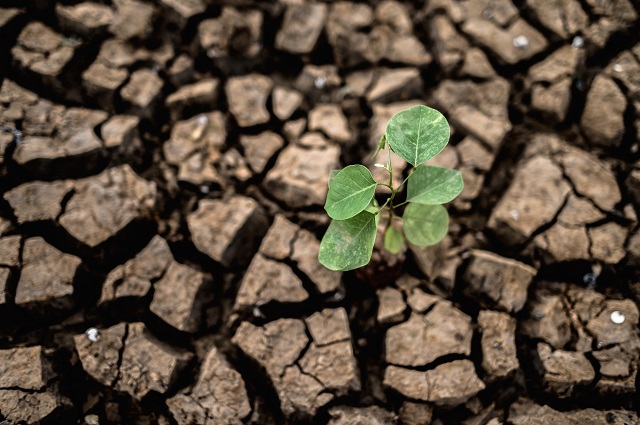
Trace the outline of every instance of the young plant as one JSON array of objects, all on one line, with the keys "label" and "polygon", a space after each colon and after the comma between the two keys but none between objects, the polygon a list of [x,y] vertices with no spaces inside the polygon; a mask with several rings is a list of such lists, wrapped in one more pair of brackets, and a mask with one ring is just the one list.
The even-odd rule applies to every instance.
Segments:
[{"label": "young plant", "polygon": [[[448,232],[449,220],[448,211],[441,205],[455,199],[463,190],[463,180],[459,171],[436,166],[423,165],[442,151],[448,143],[450,132],[449,126],[444,116],[436,110],[425,106],[416,106],[400,112],[393,116],[388,123],[374,156],[381,150],[387,148],[388,156],[386,164],[375,164],[389,173],[389,182],[377,182],[369,169],[362,165],[350,165],[339,171],[331,172],[325,208],[332,221],[321,242],[319,254],[319,262],[331,270],[346,271],[362,267],[370,261],[377,233],[377,228],[382,217],[384,246],[389,252],[396,254],[402,250],[405,240],[417,246],[434,245],[443,239]],[[413,166],[408,175],[398,187],[393,187],[392,151]],[[391,193],[382,206],[377,203],[375,196],[377,186],[387,187]],[[406,200],[396,204],[396,197],[406,183]],[[400,218],[397,208],[405,205],[404,212]],[[395,226],[394,221],[401,225],[402,231]]]}]

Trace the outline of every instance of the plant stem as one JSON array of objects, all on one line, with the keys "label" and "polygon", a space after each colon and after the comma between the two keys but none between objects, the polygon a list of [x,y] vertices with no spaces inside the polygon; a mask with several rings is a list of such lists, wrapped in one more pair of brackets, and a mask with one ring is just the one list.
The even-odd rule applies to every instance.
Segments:
[{"label": "plant stem", "polygon": [[378,185],[386,187],[393,191],[393,187],[385,183],[376,182],[377,184]]},{"label": "plant stem", "polygon": [[394,217],[393,209],[392,207],[389,209],[389,213],[387,221],[384,232],[385,234],[386,232],[390,226],[391,226],[393,217]]},{"label": "plant stem", "polygon": [[417,168],[413,167],[412,168],[409,172],[408,176],[404,179],[397,189],[398,190],[406,183],[412,174],[415,170]]},{"label": "plant stem", "polygon": [[393,193],[393,173],[391,161],[391,152],[390,145],[387,150],[388,150],[388,155],[387,168],[389,172],[389,186],[392,190]]},{"label": "plant stem", "polygon": [[379,211],[383,210],[389,202],[390,200],[390,198],[388,198],[383,205],[379,207]]}]

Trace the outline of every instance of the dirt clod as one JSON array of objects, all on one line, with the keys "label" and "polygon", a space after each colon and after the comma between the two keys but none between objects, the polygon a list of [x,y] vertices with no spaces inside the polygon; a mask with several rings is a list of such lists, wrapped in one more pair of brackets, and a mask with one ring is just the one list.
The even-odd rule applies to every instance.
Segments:
[{"label": "dirt clod", "polygon": [[187,217],[189,228],[194,238],[196,248],[227,267],[234,262],[245,262],[251,253],[251,246],[256,239],[263,235],[266,229],[266,220],[262,208],[251,198],[238,196],[230,199],[226,203],[219,200],[204,200],[199,203],[198,209]]},{"label": "dirt clod", "polygon": [[169,408],[178,424],[183,425],[194,423],[212,423],[231,424],[238,423],[250,413],[251,407],[241,375],[227,363],[217,349],[213,348],[207,355],[197,382],[189,392],[181,393],[167,400]]},{"label": "dirt clod", "polygon": [[524,264],[510,259],[504,258],[489,252],[479,251],[472,251],[470,262],[463,278],[468,284],[464,290],[472,297],[481,297],[481,300],[486,300],[487,307],[495,307],[510,312],[517,312],[521,310],[527,298],[527,290],[536,272],[533,268]]},{"label": "dirt clod", "polygon": [[[9,1],[0,8],[0,408],[0,424],[297,425],[426,424],[442,425],[635,424],[638,420],[640,260],[640,57],[638,0],[430,0],[425,2],[285,0],[268,2],[189,0]],[[370,265],[357,271],[332,272],[317,262],[322,238],[331,221],[324,210],[329,172],[357,162],[366,165],[378,182],[387,182],[388,146],[373,157],[391,116],[418,104],[436,108],[448,119],[451,136],[446,148],[426,164],[459,170],[465,183],[461,195],[446,205],[450,227],[442,243],[425,248],[406,244],[397,256],[384,250],[380,231]],[[395,194],[394,205],[404,202],[413,165],[391,154]],[[389,190],[378,184],[375,197],[379,202]]]},{"label": "dirt clod", "polygon": [[485,310],[480,312],[478,319],[478,324],[482,334],[481,343],[483,356],[482,359],[482,367],[489,376],[496,378],[504,378],[515,372],[519,366],[519,362],[516,353],[515,335],[516,325],[516,321],[508,315],[503,313]]}]

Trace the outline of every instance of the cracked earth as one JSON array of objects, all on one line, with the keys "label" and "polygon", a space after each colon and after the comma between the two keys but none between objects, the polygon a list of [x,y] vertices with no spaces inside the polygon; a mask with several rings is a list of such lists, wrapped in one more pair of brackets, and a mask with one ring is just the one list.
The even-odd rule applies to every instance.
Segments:
[{"label": "cracked earth", "polygon": [[[639,424],[640,310],[640,3],[636,0],[497,0],[355,1],[285,0],[262,2],[243,0],[4,0],[0,6],[0,424],[333,425],[428,425]],[[451,123],[451,144],[430,163],[460,170],[466,183],[463,193],[447,207],[452,218],[448,237],[434,248],[407,247],[395,258],[376,250],[371,265],[355,272],[336,273],[317,263],[320,240],[329,223],[323,209],[330,170],[362,162],[379,178],[386,151],[371,159],[390,116],[418,103],[440,109]],[[404,161],[395,157],[398,184],[409,169]]]}]

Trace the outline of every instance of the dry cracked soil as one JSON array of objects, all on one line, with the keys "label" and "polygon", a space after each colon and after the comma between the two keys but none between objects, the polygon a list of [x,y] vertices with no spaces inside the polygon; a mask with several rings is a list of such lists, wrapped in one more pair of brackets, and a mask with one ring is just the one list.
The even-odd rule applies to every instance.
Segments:
[{"label": "dry cracked soil", "polygon": [[[411,1],[229,0],[3,0],[0,4],[0,424],[331,425],[560,425],[639,424],[640,312],[640,2],[636,0],[426,0]],[[461,170],[465,191],[448,208],[453,220],[446,241],[432,248],[407,247],[397,258],[375,251],[372,265],[356,273],[333,273],[317,263],[318,244],[329,222],[322,209],[330,170],[361,161],[378,173],[371,155],[390,116],[417,103],[442,109],[452,125],[451,143],[432,163]],[[407,164],[397,160],[393,169],[408,171]]]}]

